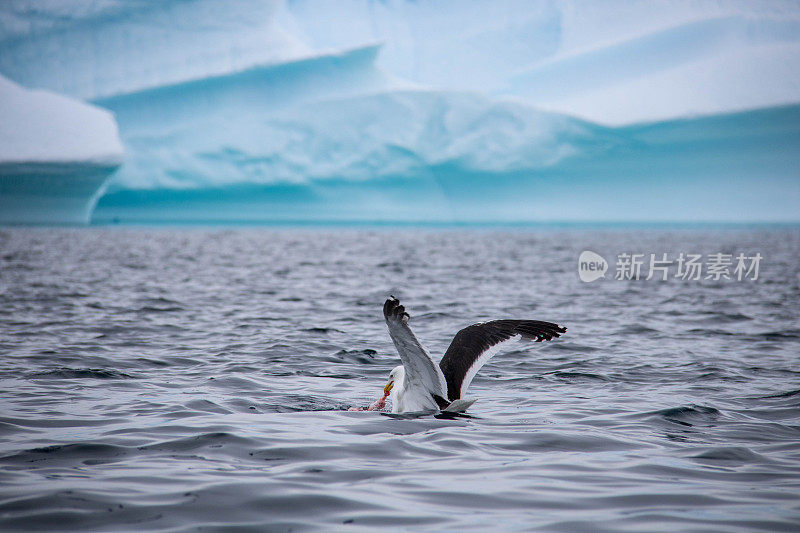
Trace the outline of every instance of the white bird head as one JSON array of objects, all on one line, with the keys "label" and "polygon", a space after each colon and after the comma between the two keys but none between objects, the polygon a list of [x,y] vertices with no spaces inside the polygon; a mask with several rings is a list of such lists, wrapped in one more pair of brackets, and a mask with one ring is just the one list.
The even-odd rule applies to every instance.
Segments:
[{"label": "white bird head", "polygon": [[384,393],[387,394],[396,386],[394,385],[402,386],[405,376],[405,370],[403,365],[399,365],[392,370],[389,375],[389,379],[384,389]]}]

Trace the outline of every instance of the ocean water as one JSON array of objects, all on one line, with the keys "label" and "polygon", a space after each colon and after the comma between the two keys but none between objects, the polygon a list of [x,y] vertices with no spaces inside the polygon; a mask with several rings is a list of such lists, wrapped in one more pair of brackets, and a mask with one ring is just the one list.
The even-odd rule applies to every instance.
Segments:
[{"label": "ocean water", "polygon": [[[607,531],[798,531],[800,524],[800,235],[798,228],[573,228],[409,229],[142,228],[3,229],[0,239],[0,529],[108,531],[231,529],[262,531],[488,530]],[[411,326],[437,359],[460,327],[496,317],[550,320],[569,327],[564,337],[548,343],[516,345],[495,357],[477,376],[467,396],[480,398],[464,418],[346,411],[379,398],[388,372],[399,362],[383,322],[380,306],[390,293],[400,298],[412,316]],[[614,280],[615,256],[622,253],[762,254],[758,280]],[[585,249],[601,253],[612,265],[605,279],[583,284],[577,276],[577,257]]]}]

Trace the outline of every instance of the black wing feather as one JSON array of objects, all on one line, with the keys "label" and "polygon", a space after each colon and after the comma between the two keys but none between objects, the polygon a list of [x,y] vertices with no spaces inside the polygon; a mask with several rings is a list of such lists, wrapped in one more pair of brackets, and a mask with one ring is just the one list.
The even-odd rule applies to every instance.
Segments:
[{"label": "black wing feather", "polygon": [[461,398],[461,386],[468,371],[479,357],[487,350],[497,344],[518,335],[526,339],[539,342],[559,337],[567,329],[554,323],[531,320],[515,320],[505,319],[471,325],[459,331],[454,338],[444,355],[439,365],[445,377],[447,384],[449,401]]}]

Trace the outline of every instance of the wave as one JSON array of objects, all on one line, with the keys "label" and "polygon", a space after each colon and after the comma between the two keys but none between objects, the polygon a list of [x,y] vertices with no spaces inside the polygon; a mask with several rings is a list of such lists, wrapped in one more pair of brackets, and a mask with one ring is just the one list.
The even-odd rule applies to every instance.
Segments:
[{"label": "wave", "polygon": [[69,368],[66,367],[57,369],[32,373],[29,377],[35,379],[133,379],[134,376],[117,370],[109,369],[85,368]]},{"label": "wave", "polygon": [[648,415],[658,417],[666,421],[684,426],[690,427],[698,425],[706,425],[715,421],[721,416],[721,412],[717,409],[711,406],[695,405],[688,405],[664,409],[650,413]]}]

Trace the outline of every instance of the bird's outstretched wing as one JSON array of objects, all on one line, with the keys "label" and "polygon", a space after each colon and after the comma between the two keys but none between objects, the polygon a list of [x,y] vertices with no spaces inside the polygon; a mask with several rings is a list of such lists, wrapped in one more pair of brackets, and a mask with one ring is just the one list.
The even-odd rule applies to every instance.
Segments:
[{"label": "bird's outstretched wing", "polygon": [[421,345],[408,325],[408,321],[410,317],[398,300],[392,297],[386,300],[383,310],[389,332],[405,369],[407,383],[411,386],[422,386],[431,394],[443,398],[446,394],[447,387],[444,375]]},{"label": "bird's outstretched wing", "polygon": [[554,323],[530,320],[495,320],[466,327],[457,333],[443,357],[439,365],[446,381],[449,401],[461,398],[465,393],[476,373],[505,344],[522,338],[539,342],[561,336],[567,329]]}]

